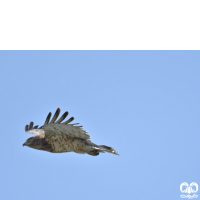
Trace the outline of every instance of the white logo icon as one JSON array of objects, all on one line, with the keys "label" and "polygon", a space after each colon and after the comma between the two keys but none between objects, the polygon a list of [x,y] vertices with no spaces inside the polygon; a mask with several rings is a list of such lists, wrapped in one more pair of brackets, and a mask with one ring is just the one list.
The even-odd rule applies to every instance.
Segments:
[{"label": "white logo icon", "polygon": [[191,199],[196,198],[199,196],[195,194],[191,195],[189,194],[193,193],[197,193],[198,189],[198,184],[194,182],[192,182],[189,186],[187,182],[183,182],[180,186],[180,191],[183,193],[188,193],[188,195],[180,195],[181,198],[186,198]]}]

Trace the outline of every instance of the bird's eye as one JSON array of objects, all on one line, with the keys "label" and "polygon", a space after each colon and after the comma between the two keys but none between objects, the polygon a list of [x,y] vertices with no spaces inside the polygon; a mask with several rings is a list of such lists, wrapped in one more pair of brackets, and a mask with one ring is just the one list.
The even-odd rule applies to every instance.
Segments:
[{"label": "bird's eye", "polygon": [[32,141],[33,138],[29,138],[28,140],[29,142]]}]

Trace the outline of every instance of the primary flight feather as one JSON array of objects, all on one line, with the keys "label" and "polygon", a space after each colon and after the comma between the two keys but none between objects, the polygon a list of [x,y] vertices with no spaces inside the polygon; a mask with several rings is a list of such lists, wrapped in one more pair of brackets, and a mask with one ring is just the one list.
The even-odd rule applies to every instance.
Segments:
[{"label": "primary flight feather", "polygon": [[108,152],[114,154],[119,155],[113,148],[105,145],[96,145],[90,141],[90,137],[85,130],[82,129],[82,126],[78,126],[78,123],[74,124],[68,124],[75,119],[73,117],[69,118],[66,122],[61,122],[68,116],[68,112],[66,112],[57,120],[60,113],[60,108],[58,108],[55,113],[51,120],[51,111],[48,115],[45,121],[44,125],[39,128],[36,125],[35,127],[33,122],[30,122],[30,124],[25,126],[25,133],[34,133],[37,135],[27,139],[23,146],[27,146],[35,149],[47,151],[54,153],[71,152],[79,153],[83,154],[86,153],[90,155],[96,156],[100,153]]}]

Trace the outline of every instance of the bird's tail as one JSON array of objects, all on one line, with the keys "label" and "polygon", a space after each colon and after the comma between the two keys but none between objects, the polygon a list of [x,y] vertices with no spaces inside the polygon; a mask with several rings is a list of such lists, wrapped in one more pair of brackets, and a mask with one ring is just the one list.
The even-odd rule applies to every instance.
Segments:
[{"label": "bird's tail", "polygon": [[103,153],[107,152],[117,155],[119,155],[113,148],[105,145],[97,145],[90,147],[90,150],[86,152],[90,155],[96,156],[100,154],[98,153]]},{"label": "bird's tail", "polygon": [[113,148],[105,145],[97,145],[93,143],[89,140],[85,140],[85,143],[86,147],[85,152],[89,154],[90,155],[96,156],[100,154],[98,153],[104,153],[106,152],[111,153],[117,155],[119,155]]},{"label": "bird's tail", "polygon": [[119,155],[115,150],[114,148],[104,145],[98,145],[98,146],[100,149],[100,151],[107,152],[114,154]]}]

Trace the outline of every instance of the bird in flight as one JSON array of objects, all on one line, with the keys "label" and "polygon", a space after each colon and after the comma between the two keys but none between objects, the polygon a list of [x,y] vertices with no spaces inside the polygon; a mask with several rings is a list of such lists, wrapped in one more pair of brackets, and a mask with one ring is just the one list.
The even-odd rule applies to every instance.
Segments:
[{"label": "bird in flight", "polygon": [[113,148],[105,145],[96,145],[90,141],[90,137],[85,130],[82,129],[82,126],[77,125],[80,123],[68,124],[74,120],[74,117],[69,118],[67,121],[63,122],[64,119],[68,116],[68,112],[66,112],[57,120],[60,113],[60,108],[58,108],[55,113],[53,117],[50,122],[51,115],[51,111],[48,115],[45,121],[44,125],[38,128],[38,126],[34,126],[34,122],[30,122],[30,124],[25,126],[25,133],[32,133],[36,134],[36,136],[28,138],[24,144],[23,142],[23,146],[27,146],[35,149],[42,150],[54,153],[73,152],[82,154],[86,153],[93,156],[97,156],[100,153],[108,152],[114,154],[119,155]]}]

